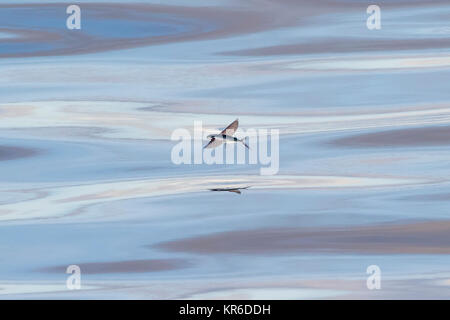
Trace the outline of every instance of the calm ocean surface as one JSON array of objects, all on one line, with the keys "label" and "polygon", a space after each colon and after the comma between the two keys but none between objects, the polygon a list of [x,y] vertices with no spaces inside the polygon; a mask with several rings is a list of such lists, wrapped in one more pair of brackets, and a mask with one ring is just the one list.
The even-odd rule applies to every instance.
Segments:
[{"label": "calm ocean surface", "polygon": [[[369,31],[366,25],[368,1],[346,0],[208,1],[208,7],[197,1],[77,1],[81,8],[81,30],[66,29],[66,8],[71,2],[5,0],[0,5],[0,299],[23,298],[253,299],[450,298],[450,1],[379,1],[382,29]],[[211,130],[222,128],[238,117],[242,128],[280,129],[280,167],[277,176],[260,176],[259,165],[176,165],[171,162],[172,132],[180,127],[192,130],[195,120]],[[81,290],[66,289],[66,267],[77,264],[82,271]],[[368,290],[366,268],[376,264],[381,270],[381,290]],[[212,192],[208,189],[250,187],[238,193]]]}]

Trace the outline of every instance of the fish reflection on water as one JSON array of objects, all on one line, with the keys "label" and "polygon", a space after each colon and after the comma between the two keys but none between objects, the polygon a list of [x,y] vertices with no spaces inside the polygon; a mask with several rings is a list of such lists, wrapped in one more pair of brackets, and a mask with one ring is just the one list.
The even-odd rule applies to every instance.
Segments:
[{"label": "fish reflection on water", "polygon": [[249,186],[245,187],[227,188],[218,188],[208,189],[211,191],[227,192],[238,193],[236,194],[241,194],[241,190],[245,190],[251,187]]},{"label": "fish reflection on water", "polygon": [[[450,2],[381,1],[381,30],[366,29],[366,3],[339,0],[242,2],[214,1],[205,6],[187,1],[107,2],[81,1],[82,30],[67,30],[65,23],[65,3],[4,1],[0,5],[0,182],[0,298],[290,299],[317,298],[401,299],[450,298],[449,192],[450,142],[450,35],[446,15],[450,14]],[[273,176],[261,176],[257,165],[204,164],[178,165],[171,162],[172,132],[179,128],[192,128],[194,121],[203,121],[210,128],[220,128],[237,117],[245,128],[279,129],[279,173]],[[68,265],[78,265],[82,273],[82,290],[66,290]],[[368,290],[366,269],[375,264],[382,270],[381,290]]]}]

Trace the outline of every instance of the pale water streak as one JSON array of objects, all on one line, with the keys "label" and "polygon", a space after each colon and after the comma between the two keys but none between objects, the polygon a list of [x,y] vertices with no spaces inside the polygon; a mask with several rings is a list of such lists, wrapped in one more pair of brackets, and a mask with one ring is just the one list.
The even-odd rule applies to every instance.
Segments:
[{"label": "pale water streak", "polygon": [[[0,4],[0,298],[110,298],[187,299],[420,298],[450,298],[450,86],[450,4],[446,1],[378,1],[382,11],[382,30],[371,31],[366,28],[366,9],[370,1],[330,0],[216,1],[205,3],[186,1],[81,1],[82,30],[66,29],[66,1],[7,1]],[[201,121],[210,134],[239,117],[241,128],[280,129],[280,172],[274,176],[259,176],[259,165],[176,165],[171,162],[171,133],[178,128],[193,130],[194,121]],[[65,267],[77,263],[83,272],[82,290],[67,291]],[[375,264],[382,269],[382,290],[366,289],[366,267]]]}]

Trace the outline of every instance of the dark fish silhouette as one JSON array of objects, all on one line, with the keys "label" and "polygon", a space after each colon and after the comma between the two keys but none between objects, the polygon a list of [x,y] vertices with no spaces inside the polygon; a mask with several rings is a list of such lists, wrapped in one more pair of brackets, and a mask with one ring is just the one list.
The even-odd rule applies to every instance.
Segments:
[{"label": "dark fish silhouette", "polygon": [[241,194],[241,192],[240,190],[248,189],[251,186],[246,186],[248,187],[231,188],[220,188],[208,189],[211,191],[218,191],[225,192],[223,191],[231,192],[239,194]]}]

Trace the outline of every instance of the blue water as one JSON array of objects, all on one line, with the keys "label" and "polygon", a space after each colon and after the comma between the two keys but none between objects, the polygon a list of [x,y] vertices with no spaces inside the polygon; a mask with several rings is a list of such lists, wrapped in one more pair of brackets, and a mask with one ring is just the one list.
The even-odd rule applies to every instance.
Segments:
[{"label": "blue water", "polygon": [[[151,299],[199,298],[342,298],[347,299],[450,298],[449,198],[450,124],[450,32],[446,19],[450,6],[434,0],[423,4],[413,1],[381,2],[382,30],[370,31],[365,27],[367,2],[339,1],[318,4],[314,1],[286,2],[270,1],[258,8],[251,2],[214,1],[208,8],[183,1],[130,4],[126,2],[81,3],[82,30],[66,30],[65,4],[40,5],[40,1],[20,6],[17,1],[5,1],[0,7],[0,298],[128,298]],[[242,128],[280,129],[280,171],[274,176],[260,176],[260,165],[176,165],[171,161],[172,131],[181,128],[192,130],[194,121],[201,121],[210,130],[219,130],[238,117]],[[79,264],[82,274],[82,290],[67,290],[65,267]],[[375,263],[382,271],[382,290],[368,290],[366,268]],[[218,188],[245,188],[240,193],[209,191]]]}]

